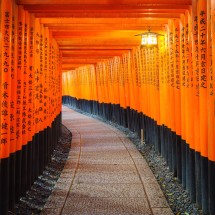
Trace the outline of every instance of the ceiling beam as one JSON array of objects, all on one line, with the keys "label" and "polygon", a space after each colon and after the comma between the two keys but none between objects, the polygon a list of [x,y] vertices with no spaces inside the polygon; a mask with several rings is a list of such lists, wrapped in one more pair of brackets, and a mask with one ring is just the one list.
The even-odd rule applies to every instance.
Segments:
[{"label": "ceiling beam", "polygon": [[28,5],[43,4],[50,5],[54,4],[59,5],[57,4],[64,5],[62,4],[69,5],[74,5],[78,4],[91,5],[91,4],[98,5],[118,4],[122,5],[133,4],[135,5],[148,4],[150,5],[153,4],[162,4],[175,5],[179,5],[183,4],[184,5],[190,5],[192,4],[192,0],[176,0],[172,1],[168,0],[150,0],[150,4],[148,0],[106,0],[75,0],[77,1],[71,0],[60,0],[62,1],[56,0],[45,0],[47,1],[41,0],[17,0],[18,5],[19,4]]},{"label": "ceiling beam", "polygon": [[128,11],[147,12],[154,11],[158,10],[162,12],[162,10],[185,10],[189,9],[189,4],[149,4],[151,3],[145,4],[137,4],[139,5],[133,4],[118,4],[114,3],[116,4],[108,4],[104,5],[100,4],[87,4],[89,5],[81,4],[44,4],[24,5],[24,9],[34,13],[37,12],[49,11],[52,12],[59,11],[57,12],[63,11],[61,12],[72,11],[81,11],[79,12],[88,11],[94,11],[92,10],[101,11],[113,11],[111,12],[120,11]]}]

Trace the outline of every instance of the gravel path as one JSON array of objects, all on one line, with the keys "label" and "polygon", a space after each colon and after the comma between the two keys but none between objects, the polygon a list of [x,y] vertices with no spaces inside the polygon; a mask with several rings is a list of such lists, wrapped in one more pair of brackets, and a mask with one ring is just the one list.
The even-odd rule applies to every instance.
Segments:
[{"label": "gravel path", "polygon": [[31,190],[27,192],[26,196],[21,198],[17,205],[16,204],[14,213],[10,212],[8,213],[11,215],[11,214],[22,215],[29,215],[40,214],[48,198],[52,192],[57,181],[66,162],[71,145],[72,134],[70,132],[66,127],[62,125],[62,136],[59,140],[55,149],[52,157],[51,162],[45,169],[43,172],[43,174],[39,176],[37,181],[35,181],[31,188]]}]

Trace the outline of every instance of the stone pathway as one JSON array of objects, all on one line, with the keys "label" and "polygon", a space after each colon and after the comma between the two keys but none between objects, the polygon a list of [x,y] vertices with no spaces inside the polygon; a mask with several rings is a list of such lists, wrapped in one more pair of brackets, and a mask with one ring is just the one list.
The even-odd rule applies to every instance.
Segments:
[{"label": "stone pathway", "polygon": [[145,160],[130,140],[120,131],[102,122],[76,112],[66,107],[63,107],[63,123],[73,134],[71,149],[65,166],[52,194],[49,198],[41,214],[49,214],[55,215],[59,214],[68,215],[121,215],[141,215],[139,214],[148,215],[152,214],[157,215],[169,215],[173,214],[157,182]]}]

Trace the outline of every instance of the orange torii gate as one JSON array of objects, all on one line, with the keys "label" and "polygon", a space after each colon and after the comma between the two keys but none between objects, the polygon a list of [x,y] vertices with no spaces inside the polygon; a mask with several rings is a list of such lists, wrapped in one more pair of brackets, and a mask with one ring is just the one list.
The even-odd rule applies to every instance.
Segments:
[{"label": "orange torii gate", "polygon": [[[13,210],[14,204],[26,191],[41,172],[49,160],[57,140],[60,135],[61,102],[63,94],[63,103],[73,105],[91,113],[99,115],[125,126],[141,135],[147,143],[154,144],[156,149],[166,160],[171,170],[189,192],[191,199],[201,207],[204,213],[215,214],[215,207],[213,203],[215,199],[215,143],[214,138],[215,108],[214,79],[215,45],[214,36],[215,4],[213,0],[177,0],[173,1],[165,0],[126,0],[119,1],[93,0],[46,0],[0,0],[0,29],[0,66],[1,70],[0,89],[0,193],[0,214],[7,214],[8,209]],[[133,36],[148,30],[148,28],[165,36],[158,38],[158,47],[150,48],[140,46],[140,38]]]}]

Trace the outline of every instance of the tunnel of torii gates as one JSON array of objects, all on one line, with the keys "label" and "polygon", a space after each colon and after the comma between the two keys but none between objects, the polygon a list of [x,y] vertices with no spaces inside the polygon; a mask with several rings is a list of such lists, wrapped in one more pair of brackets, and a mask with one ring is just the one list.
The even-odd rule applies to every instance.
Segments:
[{"label": "tunnel of torii gates", "polygon": [[[0,94],[0,214],[7,214],[8,209],[13,211],[15,203],[23,196],[43,170],[50,160],[54,148],[61,133],[61,104],[66,104],[103,117],[108,120],[118,123],[143,136],[146,144],[153,144],[157,152],[165,158],[170,169],[188,191],[192,201],[197,203],[204,213],[215,214],[215,78],[215,0],[209,0],[107,0],[46,0],[1,0],[0,29]],[[158,45],[154,47],[140,47],[141,38],[135,35],[148,31],[149,27],[154,32],[161,34],[158,38]]]}]

